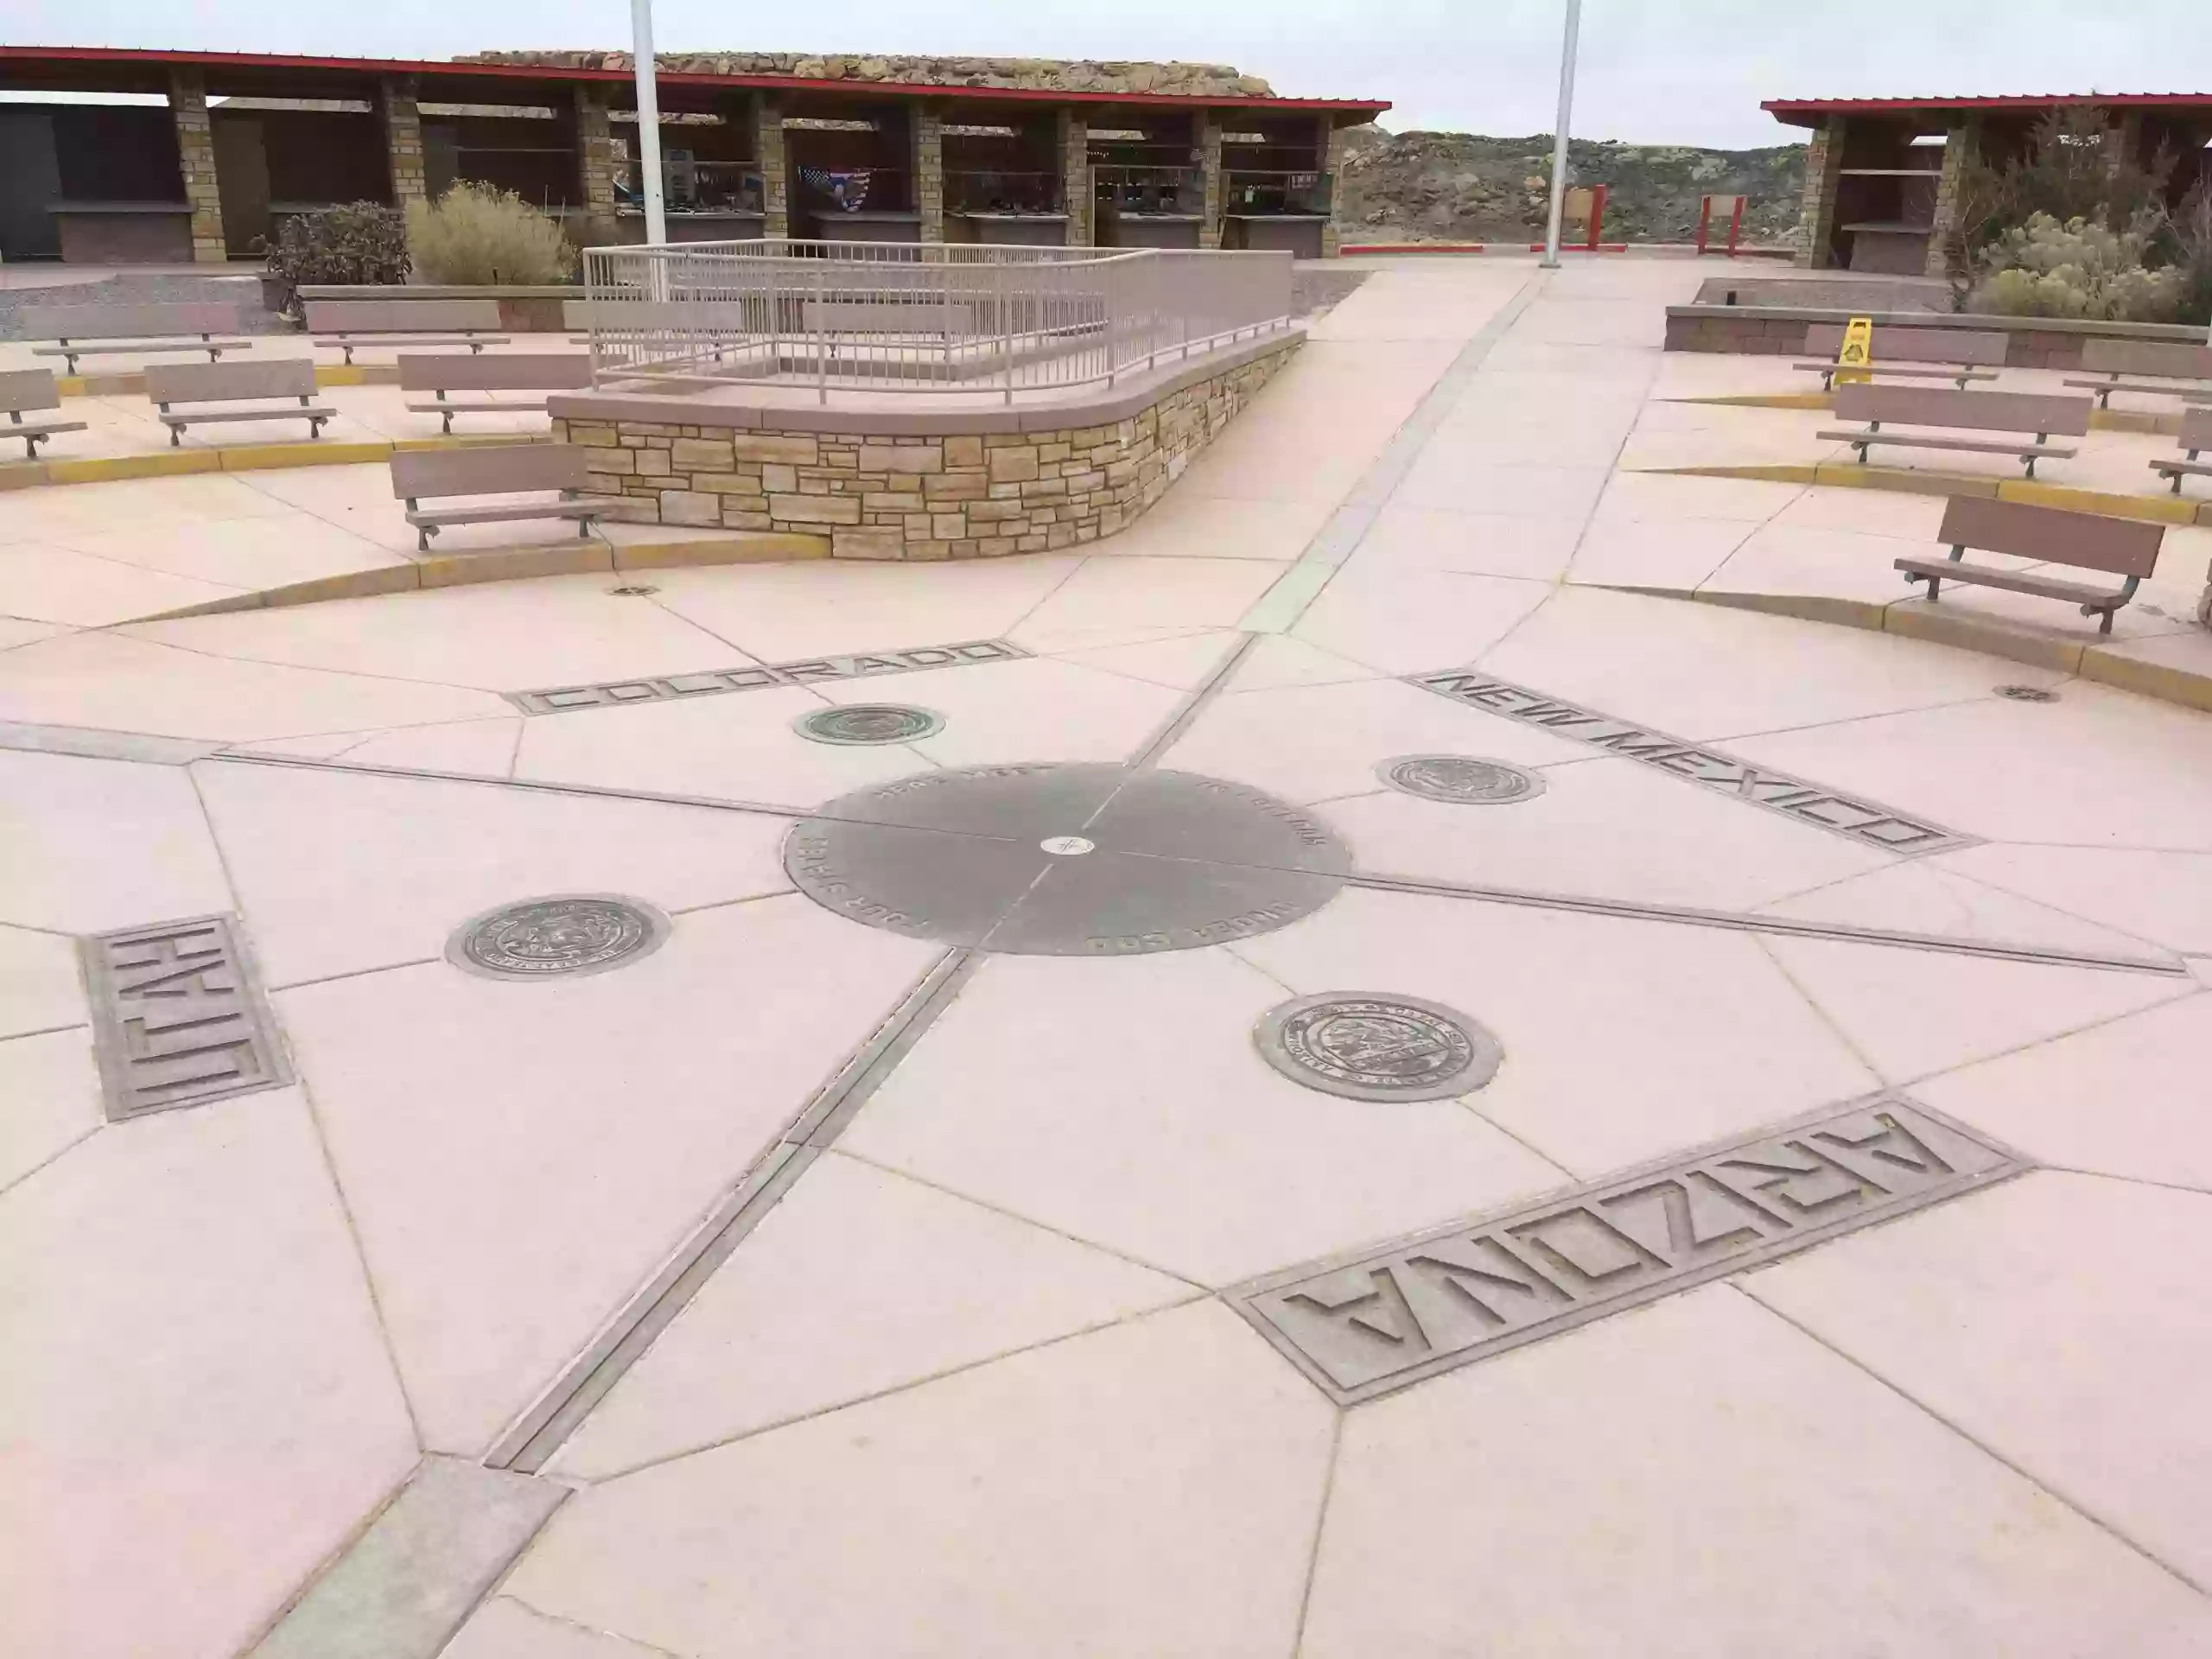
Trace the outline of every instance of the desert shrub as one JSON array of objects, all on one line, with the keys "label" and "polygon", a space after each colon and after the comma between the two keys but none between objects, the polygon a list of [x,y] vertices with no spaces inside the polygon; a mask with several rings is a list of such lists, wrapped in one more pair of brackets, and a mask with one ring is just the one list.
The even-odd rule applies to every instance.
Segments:
[{"label": "desert shrub", "polygon": [[2062,223],[2048,213],[2036,213],[2021,226],[2006,232],[1985,255],[1986,275],[1971,294],[1968,308],[1980,313],[2109,321],[2164,321],[2177,315],[2183,295],[2183,273],[2176,267],[2151,270],[2145,263],[2158,226],[2148,214],[2119,232],[2079,216]]},{"label": "desert shrub", "polygon": [[[2171,149],[2162,148],[2147,163],[2120,152],[2101,109],[2075,107],[2056,111],[2037,123],[2018,153],[1995,162],[1976,151],[1969,152],[1959,172],[1954,223],[1945,251],[1955,309],[1981,308],[1972,298],[2006,262],[2003,256],[2006,238],[2041,213],[2062,226],[2076,219],[2120,235],[2163,221],[2165,185],[2177,162]],[[2171,238],[2153,229],[2148,246],[2152,266],[2170,263]]]},{"label": "desert shrub", "polygon": [[269,273],[284,284],[284,303],[288,309],[297,288],[303,284],[398,284],[406,282],[410,265],[404,216],[397,209],[365,200],[290,216],[283,222],[273,246],[264,238],[255,246],[265,259]]},{"label": "desert shrub", "polygon": [[558,222],[513,194],[486,184],[457,181],[434,202],[411,201],[406,213],[406,238],[418,276],[435,284],[546,284],[565,280],[573,268],[575,257]]},{"label": "desert shrub", "polygon": [[2177,320],[2196,324],[2212,324],[2212,177],[2199,183],[2171,217],[2171,232],[2177,248],[2177,262],[2183,279]]}]

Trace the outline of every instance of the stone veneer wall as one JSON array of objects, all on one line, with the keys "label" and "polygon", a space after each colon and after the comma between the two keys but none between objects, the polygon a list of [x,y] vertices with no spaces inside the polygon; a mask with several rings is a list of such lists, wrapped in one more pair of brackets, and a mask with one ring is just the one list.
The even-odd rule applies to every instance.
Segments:
[{"label": "stone veneer wall", "polygon": [[1124,529],[1161,496],[1185,464],[1291,357],[1295,341],[1173,391],[1130,416],[1102,425],[1028,432],[904,435],[724,428],[618,419],[554,418],[553,438],[583,447],[598,485],[637,504],[633,518],[665,524],[828,534],[835,556],[888,560],[940,560],[1060,550]]}]

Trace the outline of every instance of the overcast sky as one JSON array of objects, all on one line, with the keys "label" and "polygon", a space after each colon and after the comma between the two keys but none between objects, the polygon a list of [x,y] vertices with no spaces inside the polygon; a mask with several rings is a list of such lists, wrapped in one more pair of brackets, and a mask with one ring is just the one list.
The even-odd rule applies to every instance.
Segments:
[{"label": "overcast sky", "polygon": [[[1579,137],[1749,147],[1797,138],[1758,109],[1761,99],[1788,96],[2212,90],[2212,0],[1586,0],[1574,132]],[[1394,102],[1384,125],[1515,135],[1550,130],[1563,0],[1109,0],[1080,5],[1022,0],[842,0],[830,5],[732,5],[726,0],[656,0],[657,42],[664,50],[780,50],[1195,60],[1232,63],[1289,94],[1377,97]],[[623,0],[372,0],[372,3],[282,4],[274,0],[4,0],[5,38],[11,43],[136,46],[435,59],[492,48],[627,46],[630,10]]]}]

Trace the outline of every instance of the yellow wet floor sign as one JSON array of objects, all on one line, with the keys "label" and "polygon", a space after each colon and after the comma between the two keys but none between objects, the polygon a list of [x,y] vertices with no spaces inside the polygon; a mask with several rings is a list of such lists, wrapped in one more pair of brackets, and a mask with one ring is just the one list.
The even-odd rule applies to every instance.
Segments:
[{"label": "yellow wet floor sign", "polygon": [[1870,316],[1853,316],[1847,323],[1837,359],[1838,372],[1833,378],[1836,384],[1865,382],[1872,379],[1871,375],[1848,372],[1852,368],[1864,368],[1872,364],[1872,323]]}]

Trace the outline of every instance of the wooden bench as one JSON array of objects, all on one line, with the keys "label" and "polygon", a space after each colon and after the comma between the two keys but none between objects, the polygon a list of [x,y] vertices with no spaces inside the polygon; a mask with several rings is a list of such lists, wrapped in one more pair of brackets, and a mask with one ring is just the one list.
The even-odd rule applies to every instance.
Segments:
[{"label": "wooden bench", "polygon": [[[1962,390],[1971,381],[1989,381],[2005,362],[2008,338],[2002,331],[1920,327],[1883,327],[1873,330],[1872,353],[1874,361],[1863,367],[1853,366],[1849,372],[1880,378],[1951,379]],[[1830,390],[1839,366],[1835,360],[1846,334],[1841,325],[1815,325],[1808,327],[1803,349],[1808,358],[1827,359],[1799,362],[1793,365],[1797,371],[1821,373],[1823,391]]]},{"label": "wooden bench", "polygon": [[[1948,560],[1900,558],[1893,563],[1910,585],[1926,582],[1929,601],[1937,599],[1943,582],[1954,582],[2046,597],[2079,605],[2083,615],[2099,615],[2101,633],[2110,633],[2113,613],[2133,598],[2141,578],[2153,573],[2165,528],[2160,524],[2073,512],[1981,497],[1950,497],[1936,539],[1952,543]],[[2035,574],[1965,564],[1962,557],[1968,548],[2116,575],[2125,579],[2118,589],[2101,588]]]},{"label": "wooden bench", "polygon": [[2112,392],[2122,391],[2181,397],[2212,397],[2212,345],[2093,338],[2083,342],[2081,366],[2101,378],[2068,378],[2064,385],[2094,391],[2098,407],[2107,407]]},{"label": "wooden bench", "polygon": [[[1816,435],[1821,440],[1844,440],[1858,450],[1860,464],[1866,464],[1872,446],[1885,445],[2016,456],[2025,463],[2026,477],[2032,479],[2038,459],[2069,459],[2078,453],[2074,448],[2048,444],[2051,435],[2078,436],[2087,434],[2093,405],[2089,398],[2047,394],[1959,390],[1948,388],[1847,384],[1835,388],[1834,412],[1841,418],[1867,420],[1868,425],[1861,430],[1824,429]],[[1882,430],[1885,423],[1959,430],[2033,433],[2032,442],[2000,441]]]},{"label": "wooden bench", "polygon": [[[145,371],[148,397],[157,404],[159,419],[168,428],[173,448],[189,426],[220,422],[303,419],[309,423],[311,438],[319,439],[321,425],[338,411],[313,403],[317,385],[313,359],[299,358],[226,364],[151,365]],[[266,399],[296,398],[296,405],[263,406]],[[178,403],[195,405],[188,410],[172,410]]]},{"label": "wooden bench", "polygon": [[116,306],[51,306],[26,308],[22,322],[27,338],[55,340],[55,346],[35,348],[33,356],[62,356],[67,374],[76,374],[79,357],[102,354],[154,355],[207,351],[211,362],[219,359],[223,350],[250,349],[252,340],[238,336],[239,316],[235,305],[201,302]]},{"label": "wooden bench", "polygon": [[397,360],[402,391],[431,391],[435,401],[406,403],[410,412],[441,415],[443,432],[451,433],[455,413],[543,412],[546,400],[452,399],[448,394],[457,391],[553,391],[588,387],[593,383],[589,355],[574,353],[486,354],[402,354]]},{"label": "wooden bench", "polygon": [[500,327],[498,302],[487,299],[304,302],[305,320],[315,346],[340,347],[346,365],[352,365],[353,349],[366,346],[404,346],[466,345],[471,353],[480,352],[486,344],[508,344],[508,337],[493,332]]},{"label": "wooden bench", "polygon": [[20,438],[26,442],[26,457],[35,459],[37,444],[58,433],[86,430],[86,422],[50,419],[23,420],[24,412],[60,408],[60,400],[53,372],[43,369],[0,371],[0,409],[8,412],[10,425],[0,429],[0,437]]},{"label": "wooden bench", "polygon": [[2149,464],[2155,472],[2171,479],[2173,493],[2180,494],[2184,475],[2212,477],[2212,463],[2199,459],[2202,451],[2212,448],[2212,406],[2189,409],[2183,416],[2178,436],[2179,446],[2184,453],[2183,457],[2152,460]]},{"label": "wooden bench", "polygon": [[[395,453],[390,463],[394,496],[406,500],[406,521],[418,530],[418,550],[428,550],[430,538],[443,526],[553,518],[575,520],[580,537],[588,536],[592,524],[619,505],[616,501],[577,499],[592,486],[583,448],[562,443],[523,442]],[[423,500],[465,497],[510,496],[527,492],[559,492],[556,500],[478,502],[470,505],[423,508]]]}]

